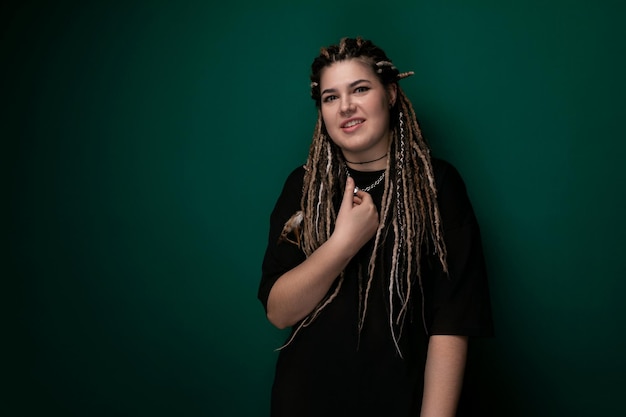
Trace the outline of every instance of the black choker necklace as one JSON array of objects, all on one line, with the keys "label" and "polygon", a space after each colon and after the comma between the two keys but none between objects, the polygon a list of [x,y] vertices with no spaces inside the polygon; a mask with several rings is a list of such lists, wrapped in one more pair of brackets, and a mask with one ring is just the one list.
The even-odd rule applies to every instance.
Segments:
[{"label": "black choker necklace", "polygon": [[389,154],[385,153],[384,155],[376,159],[368,161],[360,162],[354,162],[346,160],[344,160],[348,163],[357,165],[361,165],[370,163],[375,162],[381,160],[387,156]]}]

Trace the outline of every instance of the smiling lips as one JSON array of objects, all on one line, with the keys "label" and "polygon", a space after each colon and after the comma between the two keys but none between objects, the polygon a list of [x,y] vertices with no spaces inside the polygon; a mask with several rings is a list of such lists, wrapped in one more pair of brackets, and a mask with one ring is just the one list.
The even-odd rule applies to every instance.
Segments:
[{"label": "smiling lips", "polygon": [[355,129],[350,129],[363,123],[366,120],[359,118],[353,118],[355,119],[350,119],[340,125],[343,130],[353,130]]}]

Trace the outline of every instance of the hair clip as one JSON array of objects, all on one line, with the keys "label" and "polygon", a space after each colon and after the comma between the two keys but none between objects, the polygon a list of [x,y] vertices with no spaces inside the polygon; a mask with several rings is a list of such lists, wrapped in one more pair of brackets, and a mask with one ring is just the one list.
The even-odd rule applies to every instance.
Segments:
[{"label": "hair clip", "polygon": [[398,71],[394,64],[390,61],[380,61],[376,63],[376,66],[380,68],[376,71],[380,74],[382,73],[382,68],[380,67],[388,67],[393,71]]},{"label": "hair clip", "polygon": [[376,63],[376,66],[380,67],[384,66],[388,66],[392,68],[393,69],[395,69],[395,67],[392,62],[388,61],[380,61]]},{"label": "hair clip", "polygon": [[313,88],[317,87],[319,84],[316,82],[311,82],[310,87]]},{"label": "hair clip", "polygon": [[409,77],[410,76],[414,75],[414,71],[409,71],[407,72],[399,73],[397,76],[397,78],[398,80]]}]

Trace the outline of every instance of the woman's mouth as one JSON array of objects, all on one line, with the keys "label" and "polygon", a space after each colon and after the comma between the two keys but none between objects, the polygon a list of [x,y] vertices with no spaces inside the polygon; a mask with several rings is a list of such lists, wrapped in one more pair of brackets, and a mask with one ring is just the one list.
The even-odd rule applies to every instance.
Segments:
[{"label": "woman's mouth", "polygon": [[341,128],[344,130],[353,130],[355,129],[352,129],[361,124],[366,120],[358,118],[360,119],[352,119],[342,123]]}]

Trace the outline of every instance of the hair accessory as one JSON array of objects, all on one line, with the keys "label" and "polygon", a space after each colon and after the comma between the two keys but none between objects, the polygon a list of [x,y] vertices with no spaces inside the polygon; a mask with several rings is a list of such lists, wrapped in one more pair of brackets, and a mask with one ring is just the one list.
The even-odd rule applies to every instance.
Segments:
[{"label": "hair accessory", "polygon": [[392,71],[397,71],[397,69],[393,64],[392,62],[388,61],[380,61],[376,63],[377,68],[378,66],[377,73],[382,75],[383,69],[382,67],[390,67]]},{"label": "hair accessory", "polygon": [[[382,67],[390,67],[392,71],[398,71],[394,64],[392,62],[388,61],[380,61],[375,64],[378,68],[376,73],[381,74],[383,70]],[[414,71],[409,71],[407,72],[403,72],[396,75],[396,79],[399,80],[414,75]]]},{"label": "hair accessory", "polygon": [[311,82],[310,87],[313,88],[317,87],[319,85],[318,83],[314,81],[315,82]]},{"label": "hair accessory", "polygon": [[397,167],[401,170],[404,163],[405,145],[404,124],[404,116],[403,111],[399,112],[399,117],[400,139],[400,160],[399,158],[400,165]]},{"label": "hair accessory", "polygon": [[380,61],[376,63],[376,66],[381,67],[386,66],[391,67],[392,70],[398,69],[393,65],[393,63],[389,61]]}]

